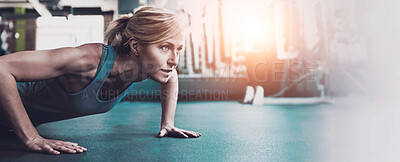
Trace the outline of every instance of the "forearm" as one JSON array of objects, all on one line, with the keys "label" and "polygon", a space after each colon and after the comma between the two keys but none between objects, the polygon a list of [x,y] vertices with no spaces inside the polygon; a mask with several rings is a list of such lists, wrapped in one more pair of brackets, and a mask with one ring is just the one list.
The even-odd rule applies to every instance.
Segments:
[{"label": "forearm", "polygon": [[165,106],[161,106],[163,107],[162,109],[162,113],[161,126],[170,125],[174,125],[174,119],[176,107],[176,104],[172,104],[164,103],[167,102],[168,101],[164,101],[163,105],[167,105]]},{"label": "forearm", "polygon": [[22,141],[22,142],[26,144],[34,138],[38,133],[34,126],[33,126],[23,105],[17,89],[16,81],[14,77],[10,74],[5,72],[0,72],[0,109],[2,113],[4,118],[7,120],[11,127]]},{"label": "forearm", "polygon": [[162,127],[168,124],[170,124],[174,125],[174,120],[177,102],[178,96],[178,77],[176,72],[175,70],[168,82],[163,84],[160,84],[161,94],[162,117],[161,121],[161,125]]}]

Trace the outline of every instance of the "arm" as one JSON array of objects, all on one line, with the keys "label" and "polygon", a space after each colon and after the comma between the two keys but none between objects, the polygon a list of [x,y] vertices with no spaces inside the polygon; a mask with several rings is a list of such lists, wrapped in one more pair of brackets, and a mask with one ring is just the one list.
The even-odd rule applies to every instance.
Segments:
[{"label": "arm", "polygon": [[160,83],[161,95],[162,116],[161,123],[161,129],[159,133],[159,137],[163,137],[168,134],[175,136],[188,138],[189,137],[197,137],[201,136],[201,134],[196,132],[183,130],[183,129],[176,128],[174,125],[174,119],[176,108],[178,96],[178,84],[179,84],[178,80],[178,76],[176,70],[174,70],[171,75],[170,79],[165,83]]},{"label": "arm", "polygon": [[161,127],[165,127],[166,125],[170,125],[174,126],[174,119],[176,108],[178,96],[178,89],[179,85],[178,78],[176,70],[174,70],[171,75],[167,83],[161,83],[160,86],[161,94],[161,98],[162,114]]},{"label": "arm", "polygon": [[[53,140],[47,140],[41,137],[40,136],[32,124],[24,107],[18,92],[16,82],[19,81],[28,81],[41,80],[55,77],[69,73],[75,73],[79,71],[84,71],[89,69],[88,62],[82,49],[78,48],[59,48],[61,49],[34,51],[25,51],[7,55],[0,57],[0,110],[4,117],[21,140],[30,150],[47,152],[54,154],[59,154],[58,150],[73,153],[79,150],[87,150],[72,143]],[[65,146],[69,146],[76,149],[69,149]]]}]

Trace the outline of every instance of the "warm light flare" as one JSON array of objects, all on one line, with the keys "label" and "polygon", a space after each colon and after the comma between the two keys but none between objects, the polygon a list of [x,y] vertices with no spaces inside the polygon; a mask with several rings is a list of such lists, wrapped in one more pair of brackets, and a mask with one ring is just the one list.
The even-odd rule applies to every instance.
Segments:
[{"label": "warm light flare", "polygon": [[234,42],[238,42],[236,43],[243,48],[241,49],[244,53],[255,52],[265,52],[269,50],[273,45],[274,38],[273,29],[272,16],[269,7],[270,6],[267,2],[263,1],[259,3],[238,1],[232,1],[232,3],[225,3],[226,6],[224,14],[226,15],[224,20],[228,31],[232,32],[234,36],[232,38]]},{"label": "warm light flare", "polygon": [[269,25],[265,20],[265,18],[253,16],[243,19],[241,26],[242,26],[242,31],[241,29],[242,35],[244,48],[245,52],[249,52],[253,50],[265,50],[265,48],[269,42],[268,39],[273,35],[268,35],[268,31]]}]

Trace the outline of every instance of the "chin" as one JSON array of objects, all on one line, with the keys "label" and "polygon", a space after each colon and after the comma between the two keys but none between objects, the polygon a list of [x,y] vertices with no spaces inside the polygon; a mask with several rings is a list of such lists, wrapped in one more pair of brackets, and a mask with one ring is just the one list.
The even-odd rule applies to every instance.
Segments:
[{"label": "chin", "polygon": [[169,77],[166,77],[160,76],[156,74],[157,75],[151,75],[150,78],[155,81],[159,83],[167,83],[169,79]]}]

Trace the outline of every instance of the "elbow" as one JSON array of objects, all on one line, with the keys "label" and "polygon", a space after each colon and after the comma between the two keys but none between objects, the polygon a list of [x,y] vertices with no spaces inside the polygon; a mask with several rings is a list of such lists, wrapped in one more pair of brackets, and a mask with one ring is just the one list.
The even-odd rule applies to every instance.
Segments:
[{"label": "elbow", "polygon": [[6,65],[5,62],[0,59],[0,80],[7,79],[10,77],[13,77],[14,80],[13,74],[12,76],[11,74],[7,69],[5,65]]},{"label": "elbow", "polygon": [[7,68],[7,62],[3,59],[5,58],[0,57],[0,73],[7,72],[8,71]]},{"label": "elbow", "polygon": [[8,71],[6,70],[4,62],[0,59],[0,75],[1,75],[6,72]]}]

